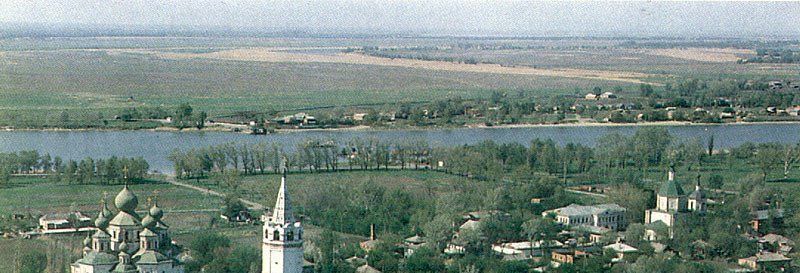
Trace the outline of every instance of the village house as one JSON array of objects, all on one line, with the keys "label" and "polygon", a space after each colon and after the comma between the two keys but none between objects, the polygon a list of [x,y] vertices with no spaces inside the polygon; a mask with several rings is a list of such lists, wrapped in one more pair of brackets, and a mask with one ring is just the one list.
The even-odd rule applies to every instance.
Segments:
[{"label": "village house", "polygon": [[506,219],[511,216],[507,213],[496,210],[487,210],[483,211],[475,211],[466,213],[461,216],[463,221],[444,250],[444,253],[452,255],[463,254],[465,249],[464,246],[465,242],[460,237],[461,233],[470,230],[476,230],[480,228],[483,223],[481,222],[489,217],[501,217],[501,219]]},{"label": "village house", "polygon": [[404,239],[403,244],[403,248],[405,249],[404,254],[407,257],[413,255],[414,251],[426,245],[425,239],[418,235],[414,235],[416,236],[409,237]]},{"label": "village house", "polygon": [[753,230],[761,234],[763,234],[766,230],[771,229],[779,228],[783,225],[784,209],[775,209],[773,210],[757,210],[752,213],[752,219],[750,222]]},{"label": "village house", "polygon": [[617,243],[605,246],[603,249],[612,251],[615,253],[615,257],[611,259],[614,263],[626,261],[634,261],[638,258],[640,251],[632,246],[625,244],[621,242],[617,242]]},{"label": "village house", "polygon": [[253,221],[254,219],[251,214],[247,211],[243,210],[238,212],[232,217],[228,217],[227,215],[223,214],[220,215],[221,218],[230,222],[245,223],[249,223]]},{"label": "village house", "polygon": [[596,94],[592,93],[587,93],[584,97],[584,99],[589,100],[595,100],[599,97]]},{"label": "village house", "polygon": [[760,252],[753,256],[745,258],[741,258],[738,260],[738,264],[744,267],[754,270],[758,270],[768,272],[773,272],[782,271],[786,267],[790,265],[791,259],[781,254],[769,252]]},{"label": "village house", "polygon": [[791,116],[798,116],[799,113],[800,115],[800,106],[793,106],[785,109],[786,112]]},{"label": "village house", "polygon": [[619,97],[615,94],[611,92],[605,92],[598,96],[602,99],[615,99]]},{"label": "village house", "polygon": [[554,240],[543,246],[544,241],[531,241],[513,242],[497,244],[492,244],[492,250],[497,254],[502,256],[504,260],[520,260],[529,259],[533,257],[541,257],[543,254],[543,247],[554,248],[560,248],[565,244]]},{"label": "village house", "polygon": [[357,268],[355,272],[358,273],[382,273],[379,270],[369,265],[365,264]]},{"label": "village house", "polygon": [[557,249],[552,251],[551,256],[551,262],[554,267],[558,267],[562,264],[572,264],[585,258],[589,256],[590,254],[586,252],[579,250]]},{"label": "village house", "polygon": [[563,224],[567,226],[584,225],[607,228],[613,230],[624,229],[627,225],[627,221],[625,218],[625,213],[626,209],[616,204],[604,204],[587,206],[572,204],[568,206],[543,212],[541,216],[546,217],[552,213],[555,217],[556,222]]},{"label": "village house", "polygon": [[293,115],[290,115],[278,118],[273,121],[279,124],[288,125],[302,125],[300,126],[309,125],[313,125],[317,124],[316,118],[305,113],[301,112]]},{"label": "village house", "polygon": [[614,231],[608,228],[595,226],[591,225],[577,225],[570,228],[575,231],[583,231],[588,233],[588,243],[596,244],[602,240],[606,236]]},{"label": "village house", "polygon": [[92,219],[88,216],[85,215],[80,212],[74,211],[76,212],[64,213],[57,213],[47,214],[39,218],[39,228],[43,233],[47,233],[58,230],[73,230],[86,227],[90,227],[92,224]]},{"label": "village house", "polygon": [[772,233],[765,235],[758,240],[759,245],[763,249],[771,250],[773,252],[779,253],[785,255],[789,254],[793,250],[794,242],[788,238],[778,234]]}]

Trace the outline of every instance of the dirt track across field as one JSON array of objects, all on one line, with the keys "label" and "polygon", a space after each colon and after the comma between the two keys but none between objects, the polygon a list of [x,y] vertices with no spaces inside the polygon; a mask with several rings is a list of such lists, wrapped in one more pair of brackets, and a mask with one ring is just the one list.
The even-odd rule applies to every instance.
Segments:
[{"label": "dirt track across field", "polygon": [[648,51],[649,54],[674,58],[706,62],[724,63],[729,62],[735,62],[742,58],[741,55],[755,55],[754,51],[745,49],[725,48],[672,48],[670,49],[657,49]]},{"label": "dirt track across field", "polygon": [[469,64],[440,61],[418,60],[399,58],[394,59],[371,56],[355,53],[319,54],[297,53],[286,52],[270,48],[243,48],[204,53],[164,52],[140,50],[131,51],[132,53],[149,54],[168,59],[189,59],[193,58],[244,61],[249,61],[283,63],[334,63],[399,67],[445,71],[538,76],[590,79],[634,83],[648,83],[656,85],[660,84],[646,81],[650,74],[634,72],[561,68],[546,69],[523,66],[503,66],[495,64]]}]

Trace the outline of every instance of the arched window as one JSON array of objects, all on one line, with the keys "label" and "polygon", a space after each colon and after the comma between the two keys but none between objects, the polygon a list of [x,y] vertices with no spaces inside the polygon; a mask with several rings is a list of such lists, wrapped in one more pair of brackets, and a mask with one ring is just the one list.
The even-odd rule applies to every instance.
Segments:
[{"label": "arched window", "polygon": [[298,240],[302,240],[302,237],[303,233],[301,229],[299,232],[298,230]]},{"label": "arched window", "polygon": [[273,233],[273,240],[280,240],[280,232],[277,230],[276,229]]},{"label": "arched window", "polygon": [[289,230],[291,231],[288,231],[286,235],[287,239],[285,240],[289,241],[292,241],[294,236],[293,231]]}]

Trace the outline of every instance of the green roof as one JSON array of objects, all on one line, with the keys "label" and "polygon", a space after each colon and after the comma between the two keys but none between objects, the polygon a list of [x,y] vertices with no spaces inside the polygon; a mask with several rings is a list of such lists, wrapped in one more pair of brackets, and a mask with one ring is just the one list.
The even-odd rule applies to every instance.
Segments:
[{"label": "green roof", "polygon": [[146,228],[141,232],[139,233],[140,237],[152,237],[159,236],[151,230],[147,228]]},{"label": "green roof", "polygon": [[112,271],[114,273],[137,273],[139,272],[138,269],[134,266],[130,264],[126,264],[118,263]]},{"label": "green roof", "polygon": [[102,230],[97,230],[92,237],[95,238],[110,238],[110,235],[104,231]]},{"label": "green roof", "polygon": [[135,216],[123,211],[120,211],[109,223],[109,225],[120,226],[139,226],[140,224],[139,218],[138,220],[136,216]]},{"label": "green roof", "polygon": [[106,265],[115,264],[119,261],[118,258],[111,254],[103,252],[89,252],[82,258],[76,261],[76,263],[84,264],[89,265]]},{"label": "green roof", "polygon": [[136,264],[158,264],[167,261],[171,261],[170,258],[156,251],[149,250],[144,252],[134,255],[133,259]]},{"label": "green roof", "polygon": [[662,196],[671,197],[677,197],[682,196],[685,194],[682,188],[678,185],[677,181],[673,180],[668,180],[666,183],[662,184],[659,190],[658,195]]}]

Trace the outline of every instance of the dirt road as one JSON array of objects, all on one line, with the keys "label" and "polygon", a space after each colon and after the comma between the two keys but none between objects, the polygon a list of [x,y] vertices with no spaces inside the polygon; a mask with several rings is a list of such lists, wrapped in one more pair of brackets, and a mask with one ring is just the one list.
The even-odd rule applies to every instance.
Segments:
[{"label": "dirt road", "polygon": [[[174,176],[167,176],[165,180],[167,182],[174,185],[198,191],[205,194],[217,196],[221,197],[225,197],[225,195],[216,191],[209,189],[177,181]],[[248,200],[242,198],[238,198],[241,202],[248,206],[249,209],[259,211],[266,209],[264,206],[258,203]]]}]

